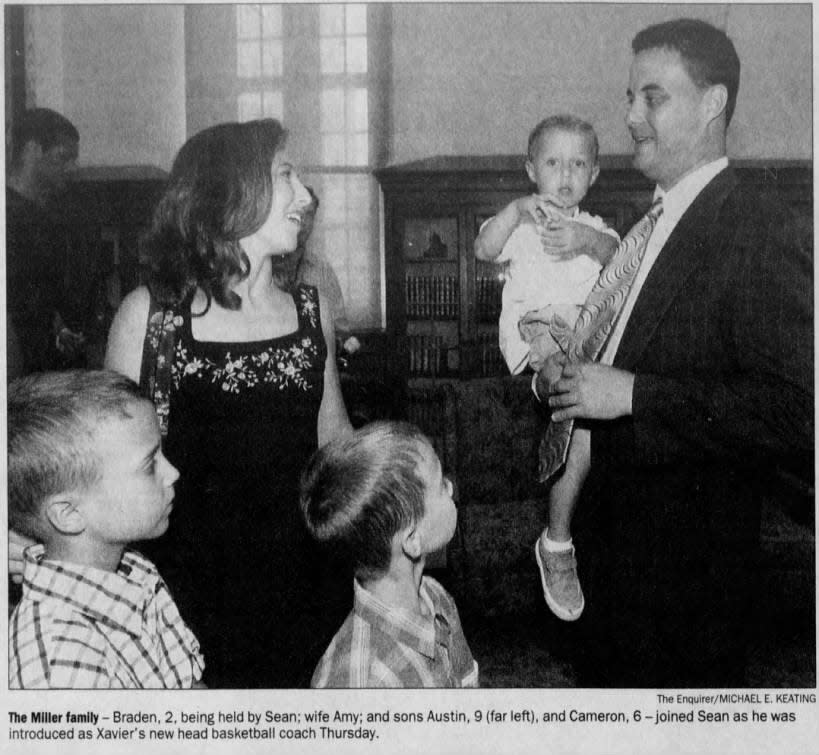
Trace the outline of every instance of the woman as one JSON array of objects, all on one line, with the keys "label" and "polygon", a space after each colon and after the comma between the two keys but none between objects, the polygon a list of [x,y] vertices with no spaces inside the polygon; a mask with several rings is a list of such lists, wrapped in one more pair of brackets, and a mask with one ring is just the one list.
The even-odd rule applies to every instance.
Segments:
[{"label": "woman", "polygon": [[174,336],[168,403],[157,407],[167,430],[164,452],[181,473],[171,527],[157,547],[146,546],[173,591],[182,612],[202,643],[209,687],[286,687],[306,685],[315,664],[350,605],[351,579],[339,576],[332,584],[320,567],[298,513],[298,480],[301,468],[318,445],[349,429],[334,359],[335,340],[329,313],[315,288],[283,284],[286,256],[295,250],[310,196],[283,152],[286,133],[276,120],[216,125],[195,135],[179,151],[147,241],[154,263],[152,282],[126,296],[112,324],[104,365],[145,384],[143,356],[149,312],[163,308]]}]

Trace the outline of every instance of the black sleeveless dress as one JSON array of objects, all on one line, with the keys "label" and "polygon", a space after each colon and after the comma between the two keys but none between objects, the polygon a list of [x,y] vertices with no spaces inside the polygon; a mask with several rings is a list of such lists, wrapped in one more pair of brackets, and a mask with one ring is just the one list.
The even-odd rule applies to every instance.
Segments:
[{"label": "black sleeveless dress", "polygon": [[317,419],[324,388],[323,375],[327,352],[320,321],[318,293],[314,287],[298,286],[293,293],[298,315],[298,331],[270,340],[237,343],[196,341],[192,336],[190,306],[184,307],[174,355],[165,454],[181,473],[169,531],[151,550],[181,609],[201,643],[206,665],[204,681],[211,687],[306,687],[316,663],[352,605],[351,574],[336,564],[329,565],[310,540],[298,509],[298,483],[302,467],[317,446]]}]

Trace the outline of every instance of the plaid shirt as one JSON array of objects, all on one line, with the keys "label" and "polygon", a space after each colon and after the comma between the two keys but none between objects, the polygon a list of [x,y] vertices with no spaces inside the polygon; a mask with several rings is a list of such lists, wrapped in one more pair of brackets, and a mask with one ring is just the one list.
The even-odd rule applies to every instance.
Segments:
[{"label": "plaid shirt", "polygon": [[25,550],[23,595],[10,620],[9,643],[9,688],[189,688],[201,678],[204,662],[196,638],[184,623],[166,586],[152,563],[134,551],[126,551],[116,572],[45,559],[43,545],[34,545]]},{"label": "plaid shirt", "polygon": [[451,597],[437,581],[426,576],[422,578],[420,594],[434,619],[422,624],[399,609],[386,605],[355,581],[355,600],[353,610],[335,636],[314,672],[311,686],[318,688],[330,687],[353,688],[380,687],[478,687],[478,666],[471,653],[462,630],[456,606]]}]

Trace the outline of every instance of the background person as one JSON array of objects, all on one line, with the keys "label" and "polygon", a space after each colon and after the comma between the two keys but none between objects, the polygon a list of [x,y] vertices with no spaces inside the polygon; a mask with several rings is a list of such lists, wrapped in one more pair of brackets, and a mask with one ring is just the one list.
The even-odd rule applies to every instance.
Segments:
[{"label": "background person", "polygon": [[45,108],[36,108],[24,112],[12,127],[12,147],[6,183],[6,288],[9,329],[7,339],[8,352],[12,356],[7,365],[8,378],[59,367],[76,361],[83,347],[82,314],[66,286],[68,241],[66,231],[56,220],[52,208],[53,203],[66,189],[69,174],[74,169],[79,149],[79,132],[70,121],[55,111]]}]

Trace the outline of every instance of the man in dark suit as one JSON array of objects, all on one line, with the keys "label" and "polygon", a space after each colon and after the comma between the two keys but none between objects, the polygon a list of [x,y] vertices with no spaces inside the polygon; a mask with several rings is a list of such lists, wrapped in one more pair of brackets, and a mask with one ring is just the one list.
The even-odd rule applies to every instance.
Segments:
[{"label": "man in dark suit", "polygon": [[811,475],[814,443],[812,261],[793,231],[793,219],[784,208],[739,185],[726,157],[726,131],[736,103],[740,65],[733,44],[723,32],[701,21],[677,20],[646,28],[634,38],[626,123],[634,141],[634,166],[655,182],[664,210],[651,236],[638,273],[599,362],[561,363],[561,377],[545,369],[537,378],[538,395],[547,396],[554,421],[574,417],[591,427],[591,468],[578,510],[578,551],[588,606],[581,622],[589,632],[585,686],[662,687],[745,686],[745,662],[763,496],[786,496],[789,492],[775,482],[774,470],[784,461],[807,460]]}]

